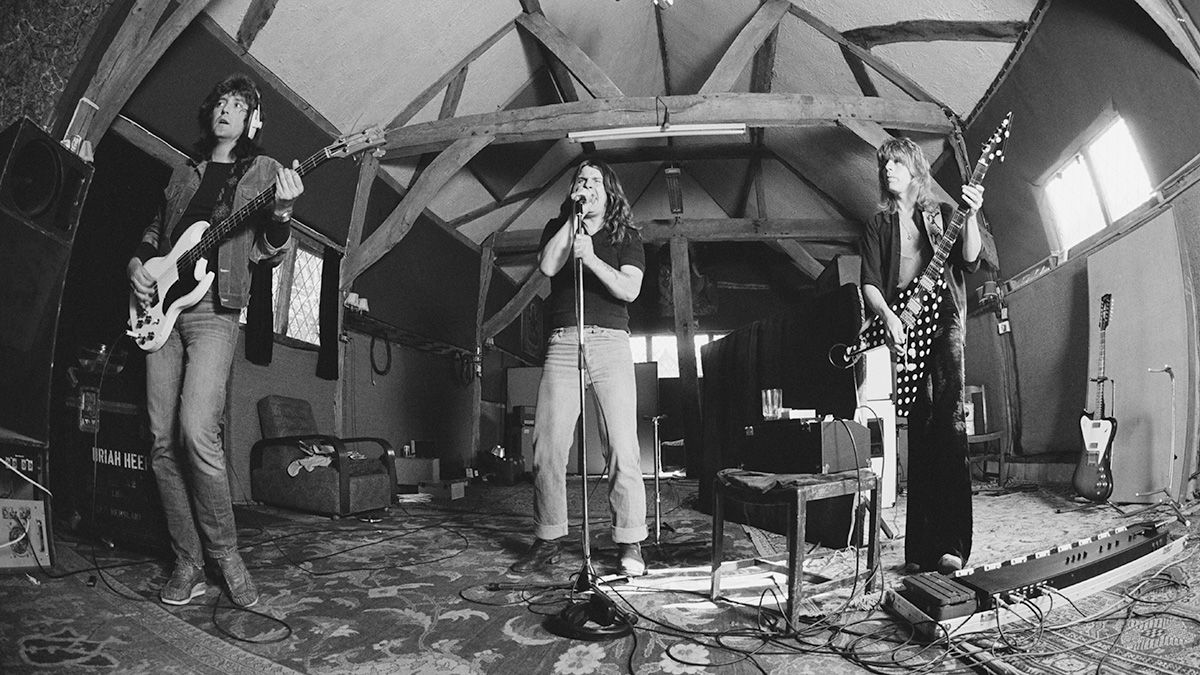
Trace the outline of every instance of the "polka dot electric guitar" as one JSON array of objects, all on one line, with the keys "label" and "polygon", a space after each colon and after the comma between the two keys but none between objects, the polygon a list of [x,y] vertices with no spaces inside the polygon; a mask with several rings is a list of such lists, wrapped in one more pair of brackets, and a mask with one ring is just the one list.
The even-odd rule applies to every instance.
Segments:
[{"label": "polka dot electric guitar", "polygon": [[[916,398],[917,388],[925,373],[930,346],[952,299],[948,296],[943,272],[948,258],[968,215],[968,209],[959,207],[945,229],[944,234],[937,243],[931,260],[919,276],[904,289],[891,307],[905,327],[907,338],[906,348],[903,356],[893,356],[896,374],[893,398],[898,416],[907,416]],[[829,352],[830,362],[848,368],[866,351],[886,345],[886,329],[883,321],[874,316],[861,333],[858,344],[849,347],[843,344],[834,345]],[[993,162],[1003,160],[1003,145],[1009,135],[1012,113],[1010,112],[985,144],[969,181],[970,185],[979,185]]]}]

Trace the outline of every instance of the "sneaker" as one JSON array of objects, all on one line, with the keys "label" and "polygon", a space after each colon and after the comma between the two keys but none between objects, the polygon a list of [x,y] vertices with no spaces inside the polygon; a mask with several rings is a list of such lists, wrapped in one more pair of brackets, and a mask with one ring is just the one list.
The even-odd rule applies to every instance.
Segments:
[{"label": "sneaker", "polygon": [[557,562],[561,551],[561,544],[556,540],[545,540],[538,538],[522,556],[517,562],[510,566],[510,571],[519,574],[525,574],[530,572],[539,571],[548,566]]},{"label": "sneaker", "polygon": [[243,608],[253,607],[259,601],[259,593],[240,555],[235,551],[228,556],[215,559],[227,584],[230,597],[234,604]]},{"label": "sneaker", "polygon": [[619,572],[624,575],[630,577],[638,577],[646,574],[646,566],[641,553],[640,543],[624,543],[618,545],[619,551]]},{"label": "sneaker", "polygon": [[160,590],[160,600],[166,604],[178,606],[189,604],[191,600],[204,595],[206,591],[206,586],[203,569],[196,566],[189,562],[177,561],[171,575],[168,580]]},{"label": "sneaker", "polygon": [[958,556],[947,553],[940,557],[937,566],[937,571],[944,575],[948,575],[963,568],[963,560]]}]

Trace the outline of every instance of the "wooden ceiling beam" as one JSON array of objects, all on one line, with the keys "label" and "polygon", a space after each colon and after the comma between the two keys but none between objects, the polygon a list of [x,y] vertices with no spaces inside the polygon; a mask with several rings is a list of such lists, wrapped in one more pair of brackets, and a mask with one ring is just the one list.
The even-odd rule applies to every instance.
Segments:
[{"label": "wooden ceiling beam", "polygon": [[[350,257],[354,255],[362,243],[362,234],[365,222],[371,189],[378,174],[379,165],[378,158],[371,153],[365,153],[361,161],[352,210],[348,227],[345,257]],[[343,294],[349,292],[352,283],[344,283],[339,279],[340,290]]]},{"label": "wooden ceiling beam", "polygon": [[434,160],[398,205],[371,236],[347,258],[342,267],[340,288],[347,289],[361,273],[373,265],[406,236],[419,216],[441,189],[469,160],[490,143],[491,139],[484,137],[468,137],[456,141]]},{"label": "wooden ceiling beam", "polygon": [[236,40],[245,49],[250,49],[257,36],[269,20],[276,6],[278,0],[251,0],[245,12],[237,33]]},{"label": "wooden ceiling beam", "polygon": [[845,31],[841,34],[848,40],[866,49],[885,44],[904,42],[958,41],[967,42],[1002,42],[1015,43],[1027,25],[1025,21],[985,21],[921,19],[902,21],[886,25],[867,26]]},{"label": "wooden ceiling beam", "polygon": [[137,0],[132,7],[103,55],[95,73],[86,90],[85,97],[93,101],[98,100],[100,93],[106,89],[110,80],[121,75],[140,54],[153,35],[156,27],[170,4],[169,0]]},{"label": "wooden ceiling beam", "polygon": [[1195,74],[1200,75],[1200,32],[1195,24],[1187,7],[1179,0],[1137,0],[1137,4],[1155,21],[1184,57]]},{"label": "wooden ceiling beam", "polygon": [[878,90],[871,78],[863,61],[844,45],[839,45],[843,58],[850,70],[860,90],[864,96],[871,97],[875,97],[879,96]]},{"label": "wooden ceiling beam", "polygon": [[572,130],[612,128],[646,124],[655,118],[656,98],[669,107],[674,123],[742,122],[751,127],[831,126],[844,119],[860,119],[876,122],[887,127],[929,133],[949,133],[953,127],[940,105],[925,102],[837,96],[822,97],[798,94],[766,93],[726,93],[706,95],[685,95],[662,97],[632,97],[573,102],[464,116],[387,129],[387,158],[410,156],[443,149],[458,139],[470,136],[486,136],[498,143],[504,143],[562,138]]},{"label": "wooden ceiling beam", "polygon": [[751,75],[750,91],[765,93],[772,91],[774,71],[777,49],[779,27],[777,23],[754,56]]},{"label": "wooden ceiling beam", "polygon": [[870,67],[878,72],[910,96],[919,101],[935,103],[945,108],[935,97],[893,65],[876,56],[870,51],[848,40],[843,34],[808,11],[793,4],[789,8],[789,12],[819,32],[848,50]]},{"label": "wooden ceiling beam", "polygon": [[[569,70],[549,49],[546,45],[538,41],[538,47],[549,70],[551,78],[559,94],[560,101],[567,102],[579,100],[579,94],[573,78]],[[545,15],[539,0],[521,0],[522,9],[527,13]]]},{"label": "wooden ceiling beam", "polygon": [[540,188],[513,194],[478,208],[447,221],[446,226],[458,229],[461,226],[500,209],[518,202],[535,197],[540,192]]},{"label": "wooden ceiling beam", "polygon": [[548,21],[542,13],[523,13],[516,18],[516,23],[527,31],[549,50],[554,57],[596,98],[615,98],[624,96],[620,89],[597,64],[559,29]]},{"label": "wooden ceiling beam", "polygon": [[460,72],[516,27],[514,22],[507,22],[490,36],[483,41],[418,95],[399,113],[387,124],[387,128],[400,127],[406,124],[418,113],[440,92],[447,87]]},{"label": "wooden ceiling beam", "polygon": [[84,95],[96,105],[66,133],[71,136],[77,135],[96,146],[145,77],[169,47],[207,5],[211,0],[183,0],[174,6],[174,10],[164,16],[164,2],[141,2],[135,5],[130,14],[102,59],[101,65],[109,67],[106,72],[99,71]]},{"label": "wooden ceiling beam", "polygon": [[439,113],[439,119],[447,119],[455,116],[457,112],[458,107],[464,88],[466,78],[468,74],[469,65],[464,65],[447,85],[446,90]]},{"label": "wooden ceiling beam", "polygon": [[[761,164],[762,158],[760,153],[756,153],[750,159],[737,202],[738,206],[737,211],[738,217],[745,218],[747,214],[750,196],[758,180],[758,176],[761,171]],[[756,214],[760,217],[764,216],[761,212]]]},{"label": "wooden ceiling beam", "polygon": [[[542,186],[536,190],[534,195],[524,200],[522,205],[493,232],[498,235],[505,233],[512,224],[518,219],[531,207],[551,188],[558,179],[569,168],[569,164],[560,168],[558,173],[548,178]],[[538,242],[536,241],[531,245],[536,252]],[[535,237],[540,237],[540,231],[539,229]]]},{"label": "wooden ceiling beam", "polygon": [[656,31],[663,77],[663,91],[665,95],[669,96],[673,94],[671,78],[671,73],[669,56],[662,17],[663,9],[658,3],[655,3],[655,15]]},{"label": "wooden ceiling beam", "polygon": [[[428,219],[433,223],[441,228],[467,248],[477,253],[481,247],[457,229],[449,226],[447,222],[427,207],[421,215]],[[377,170],[376,177],[402,198],[409,192],[409,188],[403,185],[387,171]]]},{"label": "wooden ceiling beam", "polygon": [[786,239],[778,239],[771,242],[772,247],[781,251],[790,258],[798,269],[812,280],[816,280],[824,270],[825,266],[821,263],[798,241]]},{"label": "wooden ceiling beam", "polygon": [[573,143],[564,138],[556,142],[542,156],[514,185],[509,191],[509,195],[541,188],[561,175],[563,171],[578,159],[582,151],[579,144]]},{"label": "wooden ceiling beam", "polygon": [[758,52],[761,46],[773,33],[791,5],[790,0],[767,0],[758,9],[754,15],[734,39],[706,81],[699,90],[699,94],[706,94],[731,91],[738,78]]},{"label": "wooden ceiling beam", "polygon": [[535,265],[513,296],[501,309],[482,323],[479,333],[481,341],[485,342],[491,339],[520,315],[528,304],[537,296],[544,292],[549,287],[550,279]]}]

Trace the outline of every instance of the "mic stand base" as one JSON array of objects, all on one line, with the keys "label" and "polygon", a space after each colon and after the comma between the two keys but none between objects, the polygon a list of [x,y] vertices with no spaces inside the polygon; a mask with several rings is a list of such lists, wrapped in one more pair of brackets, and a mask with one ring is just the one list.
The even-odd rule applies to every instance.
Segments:
[{"label": "mic stand base", "polygon": [[632,635],[634,618],[619,610],[609,597],[589,586],[587,597],[573,600],[562,610],[556,614],[548,616],[543,623],[543,627],[549,632],[560,637],[578,640],[596,642],[618,639]]}]

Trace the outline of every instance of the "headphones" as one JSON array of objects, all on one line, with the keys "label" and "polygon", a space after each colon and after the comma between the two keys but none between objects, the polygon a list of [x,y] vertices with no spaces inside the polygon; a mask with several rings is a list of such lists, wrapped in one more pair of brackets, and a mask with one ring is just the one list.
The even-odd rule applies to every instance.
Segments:
[{"label": "headphones", "polygon": [[260,129],[263,127],[263,123],[261,113],[261,96],[258,104],[250,114],[247,121],[246,133],[248,138],[252,140]]}]

